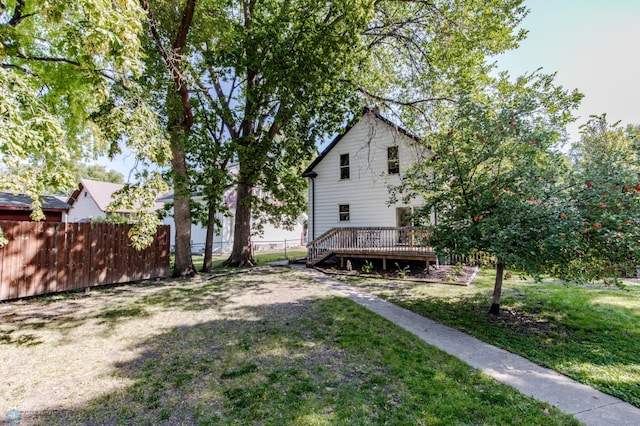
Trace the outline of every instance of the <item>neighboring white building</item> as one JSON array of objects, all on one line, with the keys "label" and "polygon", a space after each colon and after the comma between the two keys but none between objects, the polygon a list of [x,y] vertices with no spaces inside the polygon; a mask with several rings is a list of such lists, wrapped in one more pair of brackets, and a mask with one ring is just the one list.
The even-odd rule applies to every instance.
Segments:
[{"label": "neighboring white building", "polygon": [[[67,202],[71,207],[66,219],[69,222],[86,222],[94,219],[107,217],[107,207],[113,200],[112,196],[114,192],[123,188],[124,185],[87,179],[81,179],[78,188],[72,193]],[[117,211],[116,213],[127,215],[132,211]]]},{"label": "neighboring white building", "polygon": [[[265,222],[261,233],[252,236],[252,243],[254,250],[262,250],[281,249],[285,247],[299,247],[305,245],[305,229],[307,217],[304,213],[297,220],[293,230],[281,229]],[[213,252],[217,254],[230,253],[232,249],[235,224],[236,190],[234,188],[227,191],[223,197],[228,210],[228,214],[217,213],[217,219],[223,225],[216,228],[213,240]],[[192,224],[191,231],[191,244],[193,253],[203,253],[206,239],[206,228],[196,224]],[[172,209],[164,219],[163,223],[175,228]],[[168,195],[157,200],[166,204],[173,202],[173,195]],[[175,233],[171,232],[171,245],[175,245]],[[269,196],[258,189],[255,196]]]},{"label": "neighboring white building", "polygon": [[427,149],[417,143],[417,138],[370,109],[365,109],[360,119],[343,133],[337,136],[306,170],[303,174],[309,181],[308,232],[308,242],[312,241],[333,228],[344,227],[398,227],[411,225],[407,219],[408,214],[421,206],[421,198],[409,199],[400,195],[398,202],[389,205],[390,198],[389,185],[399,185],[402,174],[419,159],[430,155]]},{"label": "neighboring white building", "polygon": [[[108,216],[107,207],[113,201],[112,194],[123,187],[123,185],[86,179],[82,179],[77,189],[69,198],[68,203],[72,207],[64,220],[70,222],[84,222]],[[298,220],[293,230],[287,230],[269,225],[265,225],[261,235],[255,235],[252,240],[255,250],[274,249],[282,249],[285,243],[288,247],[298,247],[305,244],[304,229],[307,215],[303,215]],[[220,214],[218,218],[223,227],[215,230],[213,246],[215,253],[222,254],[230,252],[233,244],[234,220],[236,198],[235,197],[235,190],[229,190],[225,195],[225,200],[231,215],[227,216]],[[203,253],[206,237],[206,228],[193,223],[191,231],[191,243],[193,253]],[[175,245],[175,226],[171,209],[161,223],[171,226],[171,245]],[[166,204],[173,202],[173,195],[169,194],[157,199],[156,207],[159,211]],[[114,212],[126,216],[133,211],[122,210]]]}]

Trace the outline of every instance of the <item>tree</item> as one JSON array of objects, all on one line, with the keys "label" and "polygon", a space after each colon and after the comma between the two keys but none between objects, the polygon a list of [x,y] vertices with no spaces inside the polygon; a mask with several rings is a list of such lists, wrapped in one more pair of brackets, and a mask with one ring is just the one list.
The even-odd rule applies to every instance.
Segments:
[{"label": "tree", "polygon": [[438,222],[430,231],[430,243],[439,253],[467,255],[476,250],[491,254],[498,260],[491,313],[498,314],[504,270],[509,268],[535,275],[546,273],[564,274],[564,264],[574,259],[573,252],[577,232],[570,219],[565,219],[566,200],[570,189],[570,168],[566,157],[554,149],[561,140],[565,125],[571,118],[569,111],[576,107],[581,97],[577,92],[568,93],[553,84],[553,77],[535,73],[510,82],[506,75],[480,92],[461,97],[455,106],[451,120],[426,139],[426,143],[432,147],[433,156],[419,164],[405,176],[401,188],[424,197],[425,203],[420,215],[427,217],[435,210]]},{"label": "tree", "polygon": [[[302,207],[300,191],[292,191],[292,185],[299,186],[301,180],[290,172],[295,165],[312,154],[316,142],[323,134],[336,128],[354,108],[355,94],[349,82],[363,61],[362,52],[355,49],[370,17],[372,1],[351,1],[313,2],[304,0],[288,2],[243,0],[220,12],[225,21],[221,25],[212,60],[216,93],[218,98],[220,115],[230,138],[239,163],[236,213],[233,250],[226,264],[238,266],[252,264],[251,243],[252,219],[261,210],[273,217],[297,216]],[[271,194],[268,202],[255,196],[254,189],[257,185]]]},{"label": "tree", "polygon": [[233,155],[224,136],[224,128],[219,122],[219,118],[215,115],[211,98],[208,94],[201,91],[198,95],[199,114],[195,115],[194,129],[189,140],[187,160],[189,165],[192,193],[198,194],[200,200],[192,200],[192,217],[196,223],[206,227],[206,234],[203,261],[202,272],[212,272],[213,241],[216,226],[219,229],[222,225],[218,218],[218,213],[229,215],[228,208],[224,195],[232,187],[233,178],[228,166]]},{"label": "tree", "polygon": [[[127,80],[141,71],[139,33],[141,29],[141,10],[135,1],[72,0],[64,2],[21,0],[11,0],[0,4],[0,97],[0,151],[3,161],[11,170],[15,170],[10,179],[0,175],[0,186],[11,191],[25,193],[33,199],[34,219],[42,219],[39,197],[47,188],[57,191],[68,189],[76,184],[73,172],[74,165],[85,156],[109,149],[104,143],[103,132],[93,125],[92,114],[98,112],[115,87],[127,87]],[[130,105],[129,114],[113,115],[110,124],[115,129],[128,129],[127,143],[134,145],[144,143],[150,147],[156,126],[155,117],[148,115],[144,104]]]},{"label": "tree", "polygon": [[19,0],[8,2],[0,14],[0,101],[2,106],[0,146],[5,164],[21,173],[12,176],[11,182],[2,181],[3,187],[26,193],[36,199],[47,186],[62,190],[74,185],[72,171],[73,162],[92,148],[88,116],[107,96],[111,82],[121,76],[139,71],[139,46],[137,35],[140,28],[139,9],[132,2],[124,0],[111,2],[108,6],[97,0],[74,0],[67,2],[40,2]]},{"label": "tree", "polygon": [[101,165],[93,164],[95,165],[80,164],[78,168],[79,177],[80,179],[85,178],[100,181],[121,184],[124,182],[124,176],[120,173],[114,170],[107,170],[105,166]]},{"label": "tree", "polygon": [[637,225],[640,221],[640,164],[638,159],[637,126],[629,125],[625,131],[616,123],[609,126],[605,114],[598,116],[592,116],[587,123],[581,126],[581,139],[573,144],[571,152],[575,172],[570,204],[567,210],[571,212],[581,230],[579,239],[574,248],[581,261],[571,263],[576,269],[575,273],[584,275],[585,279],[603,278],[616,280],[622,274],[637,269],[640,256],[640,231]]},{"label": "tree", "polygon": [[194,115],[191,100],[192,85],[187,76],[188,61],[192,46],[190,42],[199,42],[190,39],[189,34],[193,26],[196,9],[196,0],[187,0],[180,2],[139,0],[145,15],[146,36],[144,44],[147,54],[145,74],[141,81],[146,91],[148,102],[154,102],[154,98],[160,99],[155,104],[155,110],[162,118],[169,136],[171,175],[174,193],[175,255],[174,276],[191,276],[196,272],[191,258],[191,240],[190,190],[185,148],[194,120]]}]

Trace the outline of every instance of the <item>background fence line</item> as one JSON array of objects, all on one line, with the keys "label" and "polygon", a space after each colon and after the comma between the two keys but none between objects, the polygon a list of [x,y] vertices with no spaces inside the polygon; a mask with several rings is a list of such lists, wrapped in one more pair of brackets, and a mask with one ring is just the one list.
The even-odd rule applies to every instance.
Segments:
[{"label": "background fence line", "polygon": [[0,249],[0,300],[6,300],[97,286],[164,277],[169,274],[170,228],[166,225],[160,226],[152,244],[146,249],[138,251],[131,247],[128,234],[132,224],[39,222],[25,221],[0,221],[0,226],[9,242],[6,246]]},{"label": "background fence line", "polygon": [[452,264],[454,265],[460,263],[467,265],[474,266],[490,266],[495,267],[496,263],[495,257],[489,254],[482,252],[478,252],[476,253],[464,256],[448,254],[442,257],[442,258],[446,264]]},{"label": "background fence line", "polygon": [[[252,240],[251,242],[252,250],[256,251],[273,250],[284,250],[286,245],[286,249],[293,248],[304,247],[304,241],[298,238],[294,239],[270,240]],[[230,255],[233,245],[233,240],[225,240],[223,241],[214,241],[212,247],[213,254],[218,255]],[[191,246],[192,250],[192,254],[203,254],[205,250],[205,243],[192,243]],[[173,245],[171,250],[174,250]]]}]

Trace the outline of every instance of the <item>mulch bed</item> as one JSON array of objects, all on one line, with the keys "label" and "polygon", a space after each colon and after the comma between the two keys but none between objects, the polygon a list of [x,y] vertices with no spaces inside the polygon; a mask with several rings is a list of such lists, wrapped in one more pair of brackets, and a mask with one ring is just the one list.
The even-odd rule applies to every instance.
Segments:
[{"label": "mulch bed", "polygon": [[341,269],[338,259],[330,259],[315,268],[327,274],[354,276],[366,278],[374,278],[438,283],[467,286],[473,279],[478,270],[477,266],[433,265],[427,270],[423,261],[409,261],[387,262],[387,270],[382,270],[382,260],[367,261],[362,259],[351,259],[345,263],[345,267]]}]

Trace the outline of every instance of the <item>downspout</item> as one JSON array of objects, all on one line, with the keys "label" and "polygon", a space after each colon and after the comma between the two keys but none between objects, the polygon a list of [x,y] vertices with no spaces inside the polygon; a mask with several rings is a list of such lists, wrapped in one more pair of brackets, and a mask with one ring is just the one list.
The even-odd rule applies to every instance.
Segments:
[{"label": "downspout", "polygon": [[310,203],[311,201],[311,213],[310,217],[311,223],[311,227],[310,231],[311,233],[311,237],[310,241],[315,240],[315,185],[315,179],[318,174],[312,171],[308,172],[304,172],[302,176],[308,178],[311,183],[311,195],[310,193],[311,198]]},{"label": "downspout", "polygon": [[311,241],[315,240],[315,176],[311,176],[310,178],[311,182],[312,214],[311,221],[312,219],[312,227],[311,232],[312,236]]}]

